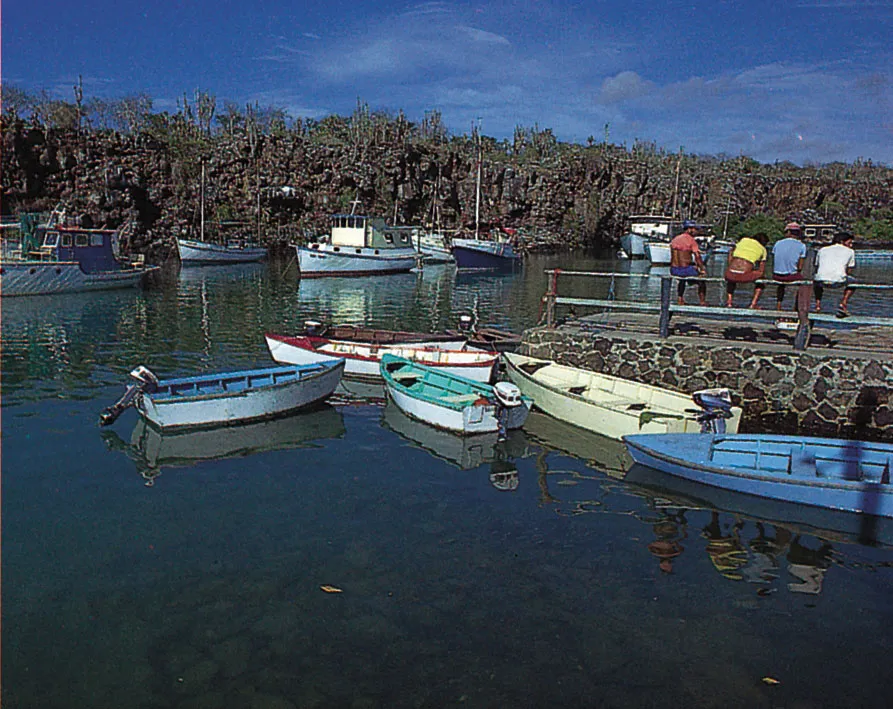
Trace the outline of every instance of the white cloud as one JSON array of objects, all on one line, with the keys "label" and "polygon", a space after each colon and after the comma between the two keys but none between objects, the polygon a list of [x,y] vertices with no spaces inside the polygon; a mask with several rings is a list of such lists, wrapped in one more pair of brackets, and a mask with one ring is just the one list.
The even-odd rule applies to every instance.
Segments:
[{"label": "white cloud", "polygon": [[598,103],[613,104],[647,95],[654,90],[655,85],[651,82],[643,80],[635,71],[624,71],[614,76],[604,79],[598,94]]}]

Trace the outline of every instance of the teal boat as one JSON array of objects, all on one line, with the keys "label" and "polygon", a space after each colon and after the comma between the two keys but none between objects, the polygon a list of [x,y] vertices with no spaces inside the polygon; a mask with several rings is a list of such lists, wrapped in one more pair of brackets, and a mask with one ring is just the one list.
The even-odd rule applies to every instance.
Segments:
[{"label": "teal boat", "polygon": [[466,435],[498,432],[504,435],[505,431],[523,426],[532,405],[532,400],[522,396],[516,385],[506,382],[490,385],[446,372],[441,369],[418,364],[410,360],[385,353],[381,358],[380,370],[389,397],[399,409],[408,416],[435,427]]}]

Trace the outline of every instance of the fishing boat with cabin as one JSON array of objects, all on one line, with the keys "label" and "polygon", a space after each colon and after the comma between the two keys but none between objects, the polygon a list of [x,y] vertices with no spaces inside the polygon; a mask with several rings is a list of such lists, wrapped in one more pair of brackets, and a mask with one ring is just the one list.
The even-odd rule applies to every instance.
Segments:
[{"label": "fishing boat with cabin", "polygon": [[679,478],[757,497],[885,518],[893,518],[893,488],[890,484],[890,470],[893,463],[893,444],[852,440],[761,434],[722,435],[705,433],[700,435],[656,434],[629,435],[622,438],[636,463]]},{"label": "fishing boat with cabin", "polygon": [[412,240],[412,228],[388,226],[382,218],[350,214],[331,215],[331,231],[328,241],[320,240],[304,246],[296,246],[301,278],[335,276],[350,276],[383,275],[407,272],[416,267],[419,257]]},{"label": "fishing boat with cabin", "polygon": [[381,376],[379,367],[382,357],[386,354],[398,356],[457,375],[485,383],[489,382],[494,378],[499,359],[499,354],[470,348],[448,349],[414,343],[382,345],[308,336],[290,336],[267,333],[265,337],[267,346],[273,359],[279,363],[302,364],[322,361],[336,357],[346,360],[345,377],[356,378],[380,382]]},{"label": "fishing boat with cabin", "polygon": [[147,274],[158,270],[158,266],[146,266],[142,260],[129,260],[117,254],[120,236],[120,230],[89,228],[81,226],[79,220],[70,221],[62,211],[55,211],[43,223],[37,214],[21,214],[17,238],[9,241],[5,237],[0,258],[0,293],[3,297],[55,294],[134,287],[142,284]]},{"label": "fishing boat with cabin", "polygon": [[314,405],[328,398],[339,384],[344,370],[344,360],[330,358],[325,362],[219,373],[172,379],[160,380],[147,368],[140,366],[131,371],[130,377],[133,381],[119,400],[100,415],[100,424],[112,424],[128,407],[133,406],[148,423],[163,431],[240,424],[274,418]]},{"label": "fishing boat with cabin", "polygon": [[465,435],[497,432],[504,437],[506,431],[522,427],[530,411],[532,400],[522,395],[517,386],[507,382],[500,382],[492,386],[447,372],[439,368],[428,367],[401,357],[385,354],[381,359],[380,370],[390,400],[408,416],[432,426]]},{"label": "fishing boat with cabin", "polygon": [[523,394],[533,399],[537,408],[560,420],[611,438],[619,439],[625,435],[637,433],[694,433],[702,431],[706,421],[724,422],[726,431],[737,432],[742,410],[731,405],[728,390],[704,390],[690,396],[659,387],[515,353],[503,353],[507,377],[520,388]]}]

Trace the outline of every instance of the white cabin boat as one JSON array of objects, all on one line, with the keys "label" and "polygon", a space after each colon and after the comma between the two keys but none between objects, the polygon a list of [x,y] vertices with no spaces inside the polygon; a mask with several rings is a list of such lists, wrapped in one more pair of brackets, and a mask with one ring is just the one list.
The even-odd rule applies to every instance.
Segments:
[{"label": "white cabin boat", "polygon": [[328,241],[318,241],[305,246],[296,246],[301,277],[349,276],[382,275],[407,272],[417,265],[419,257],[413,242],[412,229],[404,227],[390,227],[380,218],[349,214],[336,214],[331,217],[331,233]]}]

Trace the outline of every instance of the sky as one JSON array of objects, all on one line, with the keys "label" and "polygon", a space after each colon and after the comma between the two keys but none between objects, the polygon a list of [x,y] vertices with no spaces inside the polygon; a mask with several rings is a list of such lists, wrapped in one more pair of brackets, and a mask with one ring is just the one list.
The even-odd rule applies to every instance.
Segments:
[{"label": "sky", "polygon": [[153,110],[176,111],[178,97],[201,90],[216,97],[219,110],[227,102],[285,108],[292,117],[321,118],[330,114],[350,115],[361,100],[374,111],[403,112],[411,120],[420,121],[427,111],[438,110],[452,135],[468,133],[476,122],[484,135],[511,140],[516,127],[550,129],[559,141],[585,143],[588,138],[631,146],[638,140],[672,151],[721,156],[746,155],[762,162],[790,161],[801,165],[860,159],[893,166],[893,0],[774,0],[728,1],[635,0],[447,2],[232,0],[5,0],[0,21],[1,82],[74,102],[73,86],[81,76],[85,95],[111,99],[144,92],[154,99]]}]

